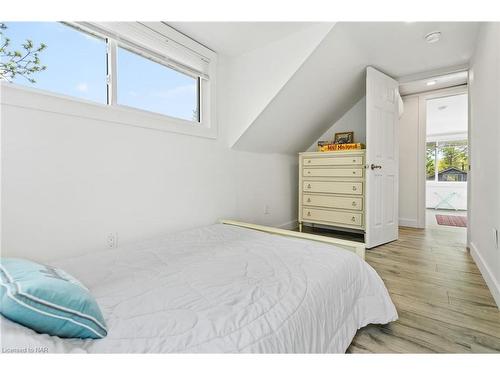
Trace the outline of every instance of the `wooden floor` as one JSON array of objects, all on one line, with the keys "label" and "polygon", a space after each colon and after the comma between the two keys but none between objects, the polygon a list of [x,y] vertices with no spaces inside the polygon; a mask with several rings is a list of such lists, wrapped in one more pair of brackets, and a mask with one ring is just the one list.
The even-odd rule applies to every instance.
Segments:
[{"label": "wooden floor", "polygon": [[500,353],[500,313],[476,265],[465,247],[465,228],[435,226],[424,229],[400,228],[399,240],[367,251],[366,260],[380,275],[388,289],[399,315],[399,320],[386,325],[370,325],[359,330],[349,348],[347,353],[482,353],[489,352]]}]

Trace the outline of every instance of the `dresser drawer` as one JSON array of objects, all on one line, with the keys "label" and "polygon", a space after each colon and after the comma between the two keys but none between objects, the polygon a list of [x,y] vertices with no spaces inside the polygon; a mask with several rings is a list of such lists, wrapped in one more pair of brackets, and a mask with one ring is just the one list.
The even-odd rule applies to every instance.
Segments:
[{"label": "dresser drawer", "polygon": [[303,221],[307,222],[308,220],[326,222],[343,225],[362,226],[363,224],[363,213],[355,213],[340,211],[315,209],[309,208],[303,208]]},{"label": "dresser drawer", "polygon": [[352,210],[363,211],[363,199],[359,197],[340,197],[336,196],[314,195],[304,194],[303,197],[302,204],[305,206],[314,206],[330,208],[347,209]]},{"label": "dresser drawer", "polygon": [[303,166],[331,166],[354,165],[363,165],[363,156],[359,155],[354,156],[337,156],[327,157],[305,158],[303,160]]},{"label": "dresser drawer", "polygon": [[306,177],[363,177],[363,168],[303,168],[303,176]]},{"label": "dresser drawer", "polygon": [[329,181],[303,181],[303,191],[306,192],[331,193],[342,194],[363,195],[363,182],[351,182]]}]

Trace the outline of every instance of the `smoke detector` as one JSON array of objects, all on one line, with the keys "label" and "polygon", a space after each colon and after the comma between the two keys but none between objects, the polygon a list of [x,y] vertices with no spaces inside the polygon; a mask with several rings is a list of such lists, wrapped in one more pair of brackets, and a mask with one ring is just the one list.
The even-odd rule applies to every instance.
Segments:
[{"label": "smoke detector", "polygon": [[424,40],[425,38],[426,42],[431,44],[439,41],[441,37],[441,32],[439,31],[434,31],[425,35]]}]

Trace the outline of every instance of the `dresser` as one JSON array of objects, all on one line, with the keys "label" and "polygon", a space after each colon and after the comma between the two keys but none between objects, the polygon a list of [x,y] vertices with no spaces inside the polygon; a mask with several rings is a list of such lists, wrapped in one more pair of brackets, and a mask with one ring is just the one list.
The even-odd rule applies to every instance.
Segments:
[{"label": "dresser", "polygon": [[298,215],[299,229],[301,232],[303,223],[320,224],[340,228],[364,230],[365,226],[365,150],[357,150],[353,151],[331,152],[307,152],[299,154],[299,210]]}]

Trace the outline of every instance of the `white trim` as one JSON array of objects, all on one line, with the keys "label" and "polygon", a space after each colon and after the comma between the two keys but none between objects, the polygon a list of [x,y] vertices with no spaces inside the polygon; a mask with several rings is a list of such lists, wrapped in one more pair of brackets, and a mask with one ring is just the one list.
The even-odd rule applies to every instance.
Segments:
[{"label": "white trim", "polygon": [[[205,99],[205,114],[204,118],[208,117],[209,127],[204,124],[183,120],[124,106],[112,106],[32,88],[25,87],[5,82],[0,82],[0,104],[10,106],[25,108],[47,112],[108,122],[117,124],[164,131],[215,139],[218,133],[213,108],[215,108],[215,100],[211,100],[209,105]],[[203,81],[208,85],[212,86],[213,82]],[[215,89],[212,87],[206,92]]]},{"label": "white trim", "polygon": [[500,284],[495,278],[491,270],[487,264],[484,260],[474,243],[470,241],[470,251],[471,255],[479,269],[496,303],[498,308],[500,309]]},{"label": "white trim", "polygon": [[109,39],[106,44],[107,52],[107,86],[107,92],[108,98],[107,103],[113,106],[117,105],[117,50],[116,41]]},{"label": "white trim", "polygon": [[426,222],[426,180],[426,107],[425,100],[422,96],[418,96],[418,133],[417,156],[417,169],[418,167],[417,176],[417,209],[416,228],[425,228]]},{"label": "white trim", "polygon": [[[472,119],[472,104],[471,99],[470,90],[468,90],[468,112],[467,134],[468,144],[468,163],[467,190],[467,219],[468,223],[467,228],[467,246],[470,247],[471,237],[471,225],[473,221],[472,218],[473,213],[472,202],[471,195],[472,197],[473,172],[471,168],[473,155],[472,154],[473,144],[471,135],[472,133],[471,129]],[[471,83],[471,72],[469,68],[468,75],[468,81],[467,79],[468,87],[472,88]]]},{"label": "white trim", "polygon": [[305,233],[287,230],[273,227],[254,224],[225,219],[220,220],[221,225],[222,224],[235,226],[268,233],[275,235],[279,235],[289,237],[315,241],[337,246],[352,252],[356,254],[363,259],[365,259],[365,243],[346,240],[336,238]]},{"label": "white trim", "polygon": [[297,220],[294,220],[287,222],[280,225],[277,225],[278,228],[290,230],[294,230],[298,228],[298,222]]},{"label": "white trim", "polygon": [[424,227],[420,226],[418,221],[419,220],[415,219],[399,218],[399,226],[405,227],[418,228],[422,228]]},{"label": "white trim", "polygon": [[146,58],[151,58],[160,60],[162,64],[166,65],[174,69],[190,75],[200,76],[205,79],[210,79],[211,70],[210,65],[216,53],[197,42],[188,38],[166,24],[161,22],[65,22],[69,25],[100,36],[113,39],[119,43],[133,49],[139,54],[149,56]]},{"label": "white trim", "polygon": [[440,77],[444,75],[450,75],[448,74],[458,73],[466,71],[468,72],[469,68],[469,64],[463,64],[458,66],[442,68],[415,74],[401,76],[396,79],[400,84],[404,84],[422,80],[427,80]]},{"label": "white trim", "polygon": [[457,95],[461,93],[468,93],[468,84],[460,84],[462,85],[433,90],[430,90],[413,94],[404,95],[403,98],[419,97],[424,96],[428,99],[432,99],[441,98]]}]

